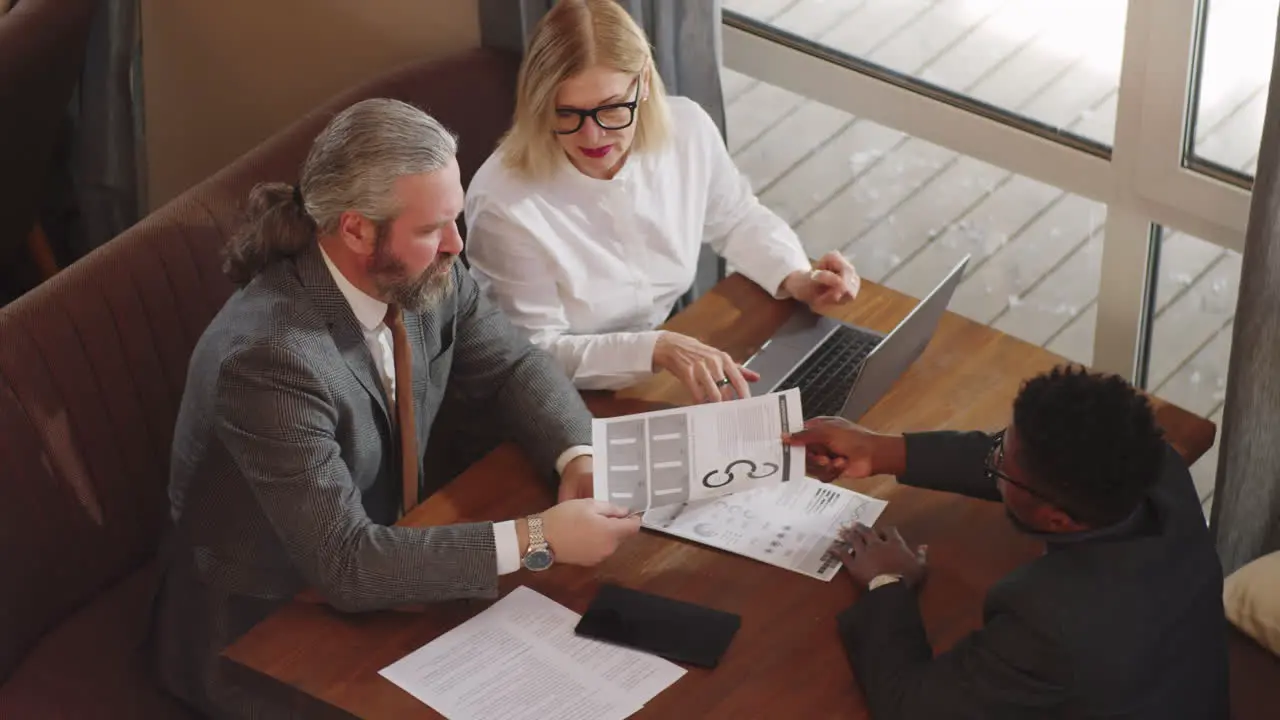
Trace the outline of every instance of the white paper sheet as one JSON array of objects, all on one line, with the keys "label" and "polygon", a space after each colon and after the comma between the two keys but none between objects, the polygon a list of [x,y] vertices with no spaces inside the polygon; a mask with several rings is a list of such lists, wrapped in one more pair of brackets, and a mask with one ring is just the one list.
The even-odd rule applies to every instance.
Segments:
[{"label": "white paper sheet", "polygon": [[871,527],[886,506],[887,502],[809,478],[800,481],[688,504],[651,509],[644,514],[643,526],[828,581],[839,571],[839,559],[829,551],[838,540],[840,529],[858,522]]},{"label": "white paper sheet", "polygon": [[804,477],[804,448],[784,445],[781,435],[804,428],[799,390],[792,390],[739,400],[593,420],[594,496],[637,512],[656,507],[686,503],[767,486],[799,481]]},{"label": "white paper sheet", "polygon": [[380,671],[381,675],[451,720],[606,720],[627,718],[686,673],[683,668],[665,659],[574,635],[580,615],[522,585],[475,617]]}]

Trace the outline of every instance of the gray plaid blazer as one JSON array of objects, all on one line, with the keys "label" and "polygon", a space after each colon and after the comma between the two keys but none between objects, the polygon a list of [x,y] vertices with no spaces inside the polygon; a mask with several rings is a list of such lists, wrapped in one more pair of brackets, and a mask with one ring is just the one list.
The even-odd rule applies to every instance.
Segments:
[{"label": "gray plaid blazer", "polygon": [[[293,258],[273,264],[227,302],[195,346],[172,445],[170,496],[176,533],[165,554],[165,576],[156,610],[155,637],[161,676],[171,690],[212,715],[275,713],[225,680],[217,656],[228,644],[305,586],[314,587],[341,611],[366,611],[406,604],[497,595],[496,555],[491,522],[418,529],[393,526],[399,507],[397,431],[358,322],[315,246]],[[590,415],[573,386],[548,356],[522,339],[502,314],[483,298],[470,274],[458,262],[454,269],[454,291],[436,309],[405,318],[414,364],[413,388],[420,448],[424,448],[446,389],[478,412],[502,421],[538,468],[553,477],[555,458],[571,445],[591,444]]]}]

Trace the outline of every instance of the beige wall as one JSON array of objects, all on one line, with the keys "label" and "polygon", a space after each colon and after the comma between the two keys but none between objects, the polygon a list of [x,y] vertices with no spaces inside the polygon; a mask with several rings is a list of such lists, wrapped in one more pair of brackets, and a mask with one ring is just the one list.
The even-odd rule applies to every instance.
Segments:
[{"label": "beige wall", "polygon": [[479,45],[477,0],[222,0],[218,2],[142,0],[146,140],[149,202],[153,209],[205,178],[332,95],[379,72],[416,59],[448,54]]}]

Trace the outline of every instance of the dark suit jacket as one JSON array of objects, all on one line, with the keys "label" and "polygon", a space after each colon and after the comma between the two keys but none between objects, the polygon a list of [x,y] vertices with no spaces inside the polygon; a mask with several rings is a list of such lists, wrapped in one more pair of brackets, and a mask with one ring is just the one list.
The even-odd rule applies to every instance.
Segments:
[{"label": "dark suit jacket", "polygon": [[[1134,517],[1116,527],[1073,536],[1046,536],[1047,553],[1000,580],[986,596],[983,627],[934,659],[913,592],[897,583],[866,592],[838,621],[851,664],[864,689],[874,720],[961,718],[979,720],[1034,718],[1180,720],[1228,718],[1226,630],[1222,600],[1222,572],[1185,462],[1168,447],[1161,476]],[[999,495],[982,470],[991,439],[983,433],[930,433],[908,436],[906,484],[999,501]]]},{"label": "dark suit jacket", "polygon": [[[237,698],[222,678],[216,658],[223,648],[282,602],[310,585],[337,608],[352,611],[497,594],[496,552],[491,522],[428,528],[395,527],[400,496],[398,432],[358,322],[315,246],[269,267],[228,301],[198,342],[191,361],[173,443],[170,494],[176,527],[157,619],[161,669],[170,688],[199,706],[245,715],[264,709],[255,698]],[[571,445],[591,445],[590,414],[570,382],[546,354],[527,343],[482,295],[460,262],[454,266],[454,291],[432,310],[404,318],[413,357],[413,385],[419,448],[424,448],[446,387],[496,424],[504,424],[540,470],[553,477],[555,458]]]}]

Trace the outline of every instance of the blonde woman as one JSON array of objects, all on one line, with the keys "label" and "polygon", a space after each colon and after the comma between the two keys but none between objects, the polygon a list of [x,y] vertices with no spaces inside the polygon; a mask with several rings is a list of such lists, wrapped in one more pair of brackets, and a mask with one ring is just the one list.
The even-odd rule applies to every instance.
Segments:
[{"label": "blonde woman", "polygon": [[714,122],[695,101],[665,94],[644,33],[615,0],[562,0],[544,16],[530,41],[519,75],[514,125],[473,178],[466,201],[467,255],[478,283],[533,343],[549,351],[580,389],[615,389],[665,369],[681,379],[697,402],[750,396],[748,383],[758,378],[719,350],[682,334],[655,330],[693,283],[700,247],[704,242],[772,296],[795,298],[816,307],[848,301],[857,295],[860,281],[850,262],[834,252],[812,266],[790,226],[762,205],[730,158]]}]

